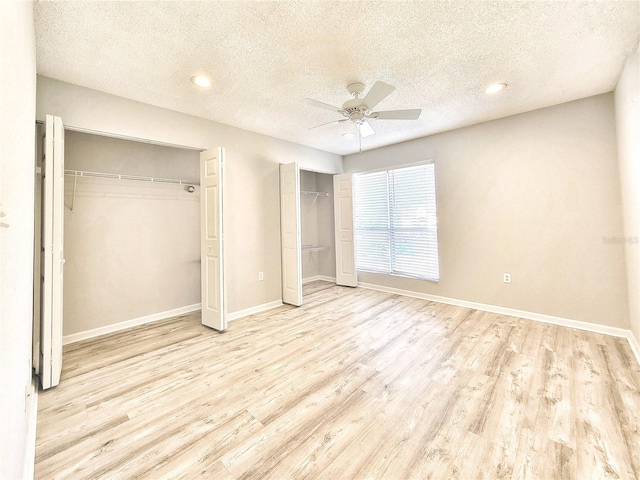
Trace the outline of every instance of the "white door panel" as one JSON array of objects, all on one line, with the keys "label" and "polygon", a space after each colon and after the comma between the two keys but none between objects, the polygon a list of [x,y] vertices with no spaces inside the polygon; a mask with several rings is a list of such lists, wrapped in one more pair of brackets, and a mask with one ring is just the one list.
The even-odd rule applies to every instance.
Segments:
[{"label": "white door panel", "polygon": [[200,153],[201,205],[201,285],[202,307],[202,324],[220,331],[225,330],[227,326],[225,306],[224,286],[223,197],[224,148],[218,148],[205,151]]},{"label": "white door panel", "polygon": [[342,174],[333,176],[334,186],[335,241],[336,247],[336,283],[339,285],[357,287],[357,274],[355,260],[355,248],[353,218],[353,211],[352,178],[351,174]]},{"label": "white door panel", "polygon": [[300,184],[298,163],[280,164],[281,223],[282,293],[282,302],[298,306],[302,305],[302,276],[301,251],[300,204]]},{"label": "white door panel", "polygon": [[42,190],[42,245],[41,268],[42,275],[41,306],[40,377],[43,390],[59,385],[62,364],[63,292],[64,254],[64,128],[61,118],[47,115],[45,122],[45,153],[42,166],[43,185]]}]

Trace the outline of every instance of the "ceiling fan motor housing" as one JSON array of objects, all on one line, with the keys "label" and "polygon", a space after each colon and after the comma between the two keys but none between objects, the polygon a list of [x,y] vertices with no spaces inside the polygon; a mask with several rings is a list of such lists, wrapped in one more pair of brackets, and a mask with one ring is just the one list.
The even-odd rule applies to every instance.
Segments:
[{"label": "ceiling fan motor housing", "polygon": [[355,98],[350,100],[349,100],[343,104],[342,109],[345,112],[350,116],[355,113],[359,113],[359,114],[363,115],[370,109],[363,103],[363,99]]}]

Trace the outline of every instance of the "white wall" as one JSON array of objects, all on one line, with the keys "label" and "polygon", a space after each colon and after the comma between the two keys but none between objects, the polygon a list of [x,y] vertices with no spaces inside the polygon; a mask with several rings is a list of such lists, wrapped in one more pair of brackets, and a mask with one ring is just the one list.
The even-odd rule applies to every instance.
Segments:
[{"label": "white wall", "polygon": [[[441,279],[439,283],[387,276],[360,273],[360,281],[485,304],[504,307],[616,327],[629,328],[627,305],[624,247],[618,240],[623,235],[613,102],[613,94],[605,94],[345,157],[344,171],[356,172],[431,159],[435,160],[436,176]],[[512,274],[512,285],[503,283],[503,272]]]},{"label": "white wall", "polygon": [[[110,179],[78,178],[74,200],[74,178],[66,177],[65,239],[64,335],[70,335],[200,303],[200,220],[199,187],[191,194],[181,185]],[[198,152],[67,131],[65,135],[65,167],[69,169],[176,179],[199,183],[199,156]]]},{"label": "white wall", "polygon": [[[297,161],[301,168],[331,173],[341,173],[342,160],[340,156],[246,131],[211,121],[148,105],[44,77],[38,77],[37,118],[42,120],[47,113],[61,116],[65,124],[72,127],[201,148],[226,146],[225,191],[225,254],[229,312],[241,310],[281,299],[281,280],[278,164]],[[257,274],[264,271],[265,281],[259,281]]]},{"label": "white wall", "polygon": [[35,107],[36,77],[35,37],[31,2],[0,1],[0,132],[0,202],[3,216],[0,221],[7,224],[9,228],[0,228],[0,414],[1,418],[0,437],[0,479],[17,479],[29,474],[23,471],[28,443],[34,441],[35,431],[29,433],[30,410],[25,401],[25,394],[31,387],[31,354],[34,210]]},{"label": "white wall", "polygon": [[628,291],[630,323],[631,329],[640,343],[640,250],[640,184],[640,48],[629,56],[615,90],[615,106],[619,164],[624,216],[624,229]]}]

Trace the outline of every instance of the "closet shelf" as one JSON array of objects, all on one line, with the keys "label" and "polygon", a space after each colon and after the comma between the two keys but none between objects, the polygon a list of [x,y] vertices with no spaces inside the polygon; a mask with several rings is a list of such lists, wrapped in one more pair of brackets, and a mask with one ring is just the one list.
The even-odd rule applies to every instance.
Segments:
[{"label": "closet shelf", "polygon": [[313,207],[320,196],[324,197],[328,197],[330,195],[326,192],[306,191],[300,191],[301,195],[315,195],[314,199],[310,205],[310,207]]},{"label": "closet shelf", "polygon": [[80,177],[107,178],[123,180],[132,180],[156,183],[163,183],[185,185],[198,185],[197,183],[189,182],[183,180],[162,178],[128,175],[89,171],[65,170],[64,174],[67,176]]},{"label": "closet shelf", "polygon": [[323,196],[327,196],[330,195],[326,192],[307,191],[301,191],[301,194],[312,195]]},{"label": "closet shelf", "polygon": [[308,245],[303,245],[302,248],[302,252],[304,253],[308,253],[325,251],[329,251],[331,247],[324,247]]},{"label": "closet shelf", "polygon": [[68,170],[64,170],[64,175],[74,177],[72,196],[70,209],[72,214],[74,212],[77,182],[78,177],[104,178],[122,180],[130,180],[148,182],[153,183],[172,184],[192,186],[200,184],[174,179],[160,178],[118,174],[99,172],[90,171]]}]

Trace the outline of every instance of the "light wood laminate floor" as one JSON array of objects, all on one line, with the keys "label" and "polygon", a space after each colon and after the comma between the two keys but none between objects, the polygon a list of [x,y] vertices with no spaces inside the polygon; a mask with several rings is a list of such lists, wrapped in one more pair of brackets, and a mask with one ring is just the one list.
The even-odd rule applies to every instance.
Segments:
[{"label": "light wood laminate floor", "polygon": [[536,322],[363,289],[349,289],[317,281],[305,287],[304,307],[285,306],[233,322],[224,334],[202,327],[198,314],[187,315],[68,346],[65,350],[61,385],[39,395],[35,478],[154,478],[277,479],[310,478],[337,479],[367,478],[390,479],[632,479],[640,477],[640,368],[625,340]]}]

